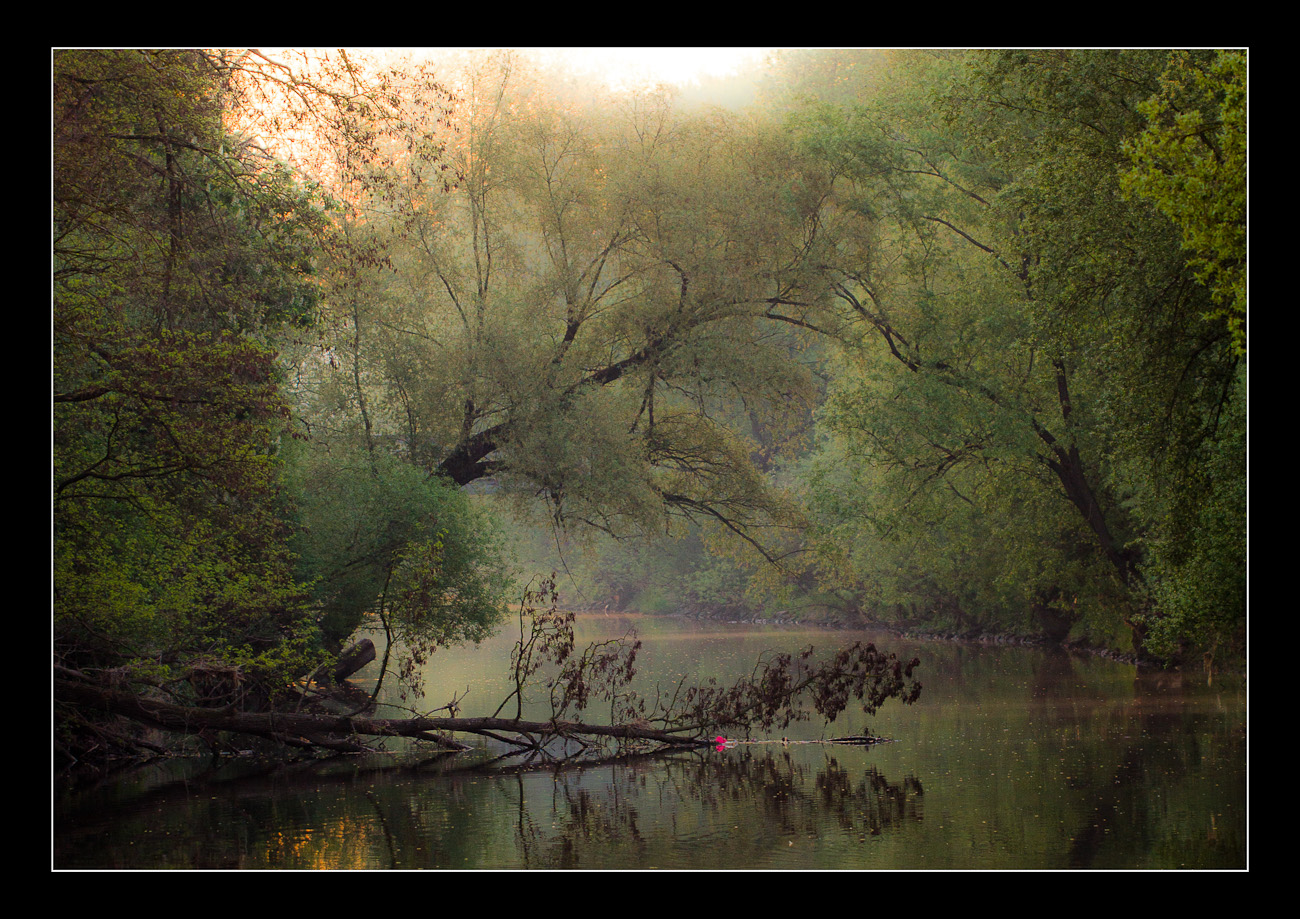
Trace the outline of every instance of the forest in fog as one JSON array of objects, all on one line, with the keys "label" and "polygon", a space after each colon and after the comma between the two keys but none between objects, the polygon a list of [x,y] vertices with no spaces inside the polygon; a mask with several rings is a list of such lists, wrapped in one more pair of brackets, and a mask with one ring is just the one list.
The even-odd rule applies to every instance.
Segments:
[{"label": "forest in fog", "polygon": [[952,635],[997,635],[1116,651],[1149,666],[1239,667],[1245,660],[1247,595],[1246,52],[1203,50],[781,50],[744,73],[685,88],[600,86],[521,52],[491,51],[379,59],[342,51],[66,49],[52,52],[52,585],[56,749],[70,759],[138,743],[93,712],[92,693],[115,692],[226,711],[276,711],[301,679],[331,661],[360,625],[378,620],[412,661],[494,632],[536,577],[556,572],[563,606],[659,614],[885,625]]}]

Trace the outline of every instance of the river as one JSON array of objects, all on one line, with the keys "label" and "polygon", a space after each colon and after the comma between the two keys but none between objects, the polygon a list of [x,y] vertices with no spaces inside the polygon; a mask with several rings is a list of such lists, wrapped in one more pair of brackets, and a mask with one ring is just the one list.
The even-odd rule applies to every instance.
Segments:
[{"label": "river", "polygon": [[[920,656],[923,694],[914,707],[888,703],[872,718],[850,711],[832,726],[798,723],[779,737],[753,737],[733,747],[562,768],[503,762],[468,769],[499,750],[436,758],[394,754],[288,766],[238,761],[213,769],[206,762],[162,761],[91,788],[54,789],[54,868],[437,869],[1243,869],[1247,867],[1246,690],[1240,678],[1139,674],[1131,665],[1022,647],[923,642],[879,634],[596,614],[579,619],[582,642],[636,630],[643,641],[637,685],[670,687],[675,681],[740,675],[764,649],[832,648],[862,637],[905,658]],[[477,647],[440,650],[426,667],[427,708],[464,694],[461,715],[491,714],[505,693],[512,636],[508,630]],[[893,742],[855,748],[810,742],[866,729]],[[363,688],[373,678],[372,665],[355,677]]]}]

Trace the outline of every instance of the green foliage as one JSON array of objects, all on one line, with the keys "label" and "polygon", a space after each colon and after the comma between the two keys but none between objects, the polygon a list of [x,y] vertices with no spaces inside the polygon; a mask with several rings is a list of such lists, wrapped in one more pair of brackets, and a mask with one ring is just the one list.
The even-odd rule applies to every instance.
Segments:
[{"label": "green foliage", "polygon": [[1247,544],[1246,383],[1244,365],[1223,395],[1222,410],[1215,432],[1200,443],[1188,462],[1179,463],[1172,500],[1161,508],[1165,513],[1153,522],[1151,576],[1162,616],[1151,618],[1151,643],[1171,658],[1182,650],[1182,645],[1223,650],[1225,659],[1244,653],[1247,591]]},{"label": "green foliage", "polygon": [[402,460],[384,453],[372,457],[364,448],[341,444],[297,443],[291,452],[287,481],[295,496],[298,530],[291,544],[298,559],[297,575],[313,587],[313,602],[321,608],[323,632],[335,644],[349,636],[372,610],[383,609],[404,641],[423,648],[483,639],[499,621],[511,582],[500,533],[492,517],[474,504],[468,495]]},{"label": "green foliage", "polygon": [[[662,93],[589,108],[550,100],[508,54],[483,59],[467,73],[452,133],[446,93],[421,70],[369,76],[343,54],[309,80],[254,52],[71,50],[53,54],[54,623],[59,666],[121,676],[212,704],[263,705],[375,610],[414,660],[440,645],[482,638],[499,618],[511,583],[502,536],[468,485],[542,509],[548,525],[661,538],[634,547],[613,541],[592,554],[581,583],[624,603],[668,609],[756,606],[790,588],[788,571],[764,581],[755,562],[791,564],[806,522],[823,572],[851,603],[885,618],[1115,641],[1124,623],[1166,660],[1195,648],[1241,648],[1245,611],[1245,54],[1237,52],[1145,51],[875,52],[789,55],[804,77],[768,104],[789,110],[799,95],[820,96],[787,121],[678,108]],[[319,144],[313,166],[334,194],[273,159],[251,134],[311,127]],[[825,395],[816,450],[805,455],[813,411]],[[755,684],[743,692],[775,700],[785,691]],[[853,662],[883,680],[883,662]]]},{"label": "green foliage", "polygon": [[[1207,321],[1209,298],[1191,275],[1178,230],[1124,190],[1131,141],[1149,127],[1139,108],[1169,79],[1167,52],[1010,51],[895,55],[892,78],[850,110],[814,106],[796,121],[810,149],[839,174],[836,253],[827,259],[829,285],[858,330],[845,335],[855,359],[839,373],[824,420],[829,438],[811,480],[824,561],[881,611],[1005,630],[1025,626],[1112,638],[1121,621],[1134,624],[1135,633],[1207,640],[1182,610],[1210,604],[1230,623],[1245,616],[1230,570],[1244,570],[1244,534],[1234,502],[1243,494],[1244,452],[1236,436],[1246,393],[1230,383],[1241,370],[1221,328]],[[1200,538],[1199,509],[1212,507],[1215,537]],[[1158,650],[1169,658],[1173,645],[1162,636]]]},{"label": "green foliage", "polygon": [[87,51],[54,53],[54,462],[54,624],[56,653],[61,664],[89,672],[117,669],[149,682],[211,668],[216,660],[240,670],[244,696],[264,701],[320,658],[320,649],[287,553],[276,452],[289,409],[277,389],[274,354],[254,333],[280,323],[301,321],[310,313],[312,282],[305,264],[306,234],[321,220],[308,195],[283,173],[269,168],[225,132],[220,71],[209,56],[197,52]]},{"label": "green foliage", "polygon": [[663,97],[640,98],[600,110],[561,105],[541,92],[509,56],[496,55],[468,71],[459,135],[448,139],[447,155],[461,179],[450,194],[438,190],[421,169],[395,172],[394,181],[408,175],[401,201],[365,202],[345,231],[358,250],[372,243],[386,254],[372,266],[341,257],[327,267],[330,365],[304,353],[299,364],[308,423],[372,438],[400,438],[405,458],[460,485],[487,479],[530,503],[545,503],[552,520],[596,526],[620,535],[662,532],[672,519],[725,522],[758,544],[786,520],[790,507],[753,461],[754,416],[773,450],[796,428],[814,394],[813,379],[799,357],[797,330],[814,308],[806,294],[807,260],[824,183],[816,172],[805,173],[783,133],[719,114],[681,115]]},{"label": "green foliage", "polygon": [[61,308],[55,320],[82,322],[97,316],[143,327],[252,331],[271,324],[309,320],[314,297],[309,258],[311,242],[323,228],[323,214],[312,199],[312,192],[250,142],[226,132],[222,65],[215,57],[198,51],[64,50],[54,52],[54,279]]},{"label": "green foliage", "polygon": [[575,602],[646,614],[722,616],[748,618],[761,614],[768,596],[756,571],[767,566],[761,559],[743,559],[727,554],[725,548],[737,547],[737,542],[721,536],[707,540],[700,527],[689,527],[673,535],[619,541],[597,538],[586,549],[565,553],[569,571],[576,583],[573,591],[565,594]]},{"label": "green foliage", "polygon": [[1234,349],[1243,356],[1246,349],[1247,164],[1246,147],[1247,54],[1243,51],[1218,51],[1211,57],[1183,52],[1172,55],[1160,82],[1159,92],[1138,106],[1150,125],[1125,145],[1133,165],[1122,176],[1124,191],[1148,199],[1181,229],[1183,246],[1191,253],[1189,263],[1203,283],[1209,286],[1232,333]]}]

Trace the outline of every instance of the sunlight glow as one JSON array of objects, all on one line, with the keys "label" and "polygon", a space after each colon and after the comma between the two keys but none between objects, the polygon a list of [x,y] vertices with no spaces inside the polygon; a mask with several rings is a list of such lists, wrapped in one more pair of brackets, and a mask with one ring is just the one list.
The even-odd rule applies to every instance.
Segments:
[{"label": "sunlight glow", "polygon": [[[652,87],[660,83],[682,88],[697,85],[704,79],[730,77],[751,68],[757,68],[774,48],[715,47],[521,47],[513,49],[547,67],[565,71],[580,79],[594,79],[615,92]],[[389,47],[385,48],[354,48],[349,51],[381,64],[392,65],[404,58],[431,60],[451,60],[468,52],[494,50],[489,48],[431,47]],[[274,54],[288,49],[261,49],[265,53]]]},{"label": "sunlight glow", "polygon": [[662,83],[684,86],[698,83],[702,78],[730,76],[758,63],[771,48],[739,48],[669,47],[665,48],[625,47],[581,48],[539,48],[523,49],[543,62],[563,67],[578,75],[598,78],[614,90],[624,90]]}]

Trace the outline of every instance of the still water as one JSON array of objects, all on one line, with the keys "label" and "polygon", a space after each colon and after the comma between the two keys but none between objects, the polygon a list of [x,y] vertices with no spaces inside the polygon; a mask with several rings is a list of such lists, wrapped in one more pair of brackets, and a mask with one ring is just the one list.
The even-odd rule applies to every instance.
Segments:
[{"label": "still water", "polygon": [[[895,742],[863,748],[755,737],[737,747],[566,768],[523,767],[515,761],[468,769],[499,749],[422,761],[406,756],[351,758],[287,767],[242,762],[213,770],[205,763],[171,762],[145,768],[93,789],[56,793],[53,855],[55,868],[519,869],[524,868],[635,869],[1241,869],[1247,867],[1246,696],[1241,680],[1138,676],[1133,666],[1018,647],[926,643],[875,634],[596,615],[579,620],[581,643],[636,629],[643,641],[638,680],[643,692],[681,680],[741,676],[765,649],[831,648],[861,637],[905,657],[921,657],[922,700],[913,707],[888,704],[872,719],[851,711],[828,730],[809,722],[783,732],[788,740],[810,741],[869,730]],[[492,714],[505,692],[512,635],[508,631],[478,647],[439,651],[428,663],[426,709],[465,694],[461,715]]]}]

